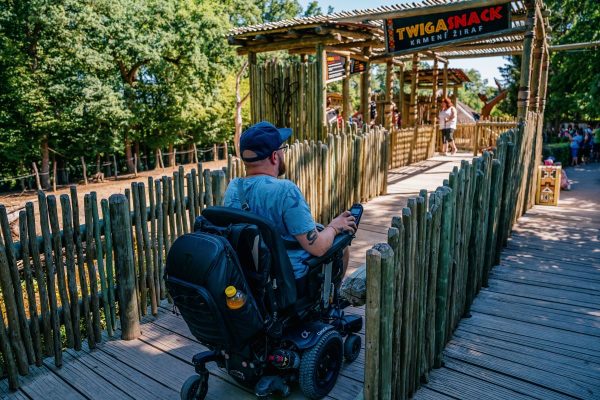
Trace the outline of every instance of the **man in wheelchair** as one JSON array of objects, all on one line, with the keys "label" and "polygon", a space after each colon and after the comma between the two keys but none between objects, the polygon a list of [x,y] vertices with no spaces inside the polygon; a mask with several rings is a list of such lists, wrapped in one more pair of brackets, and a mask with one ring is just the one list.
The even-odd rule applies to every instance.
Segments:
[{"label": "man in wheelchair", "polygon": [[246,177],[231,180],[225,196],[225,207],[209,207],[196,220],[193,233],[182,236],[175,241],[168,254],[165,277],[169,291],[177,308],[196,338],[211,350],[194,356],[192,361],[197,373],[186,381],[181,390],[181,399],[204,399],[208,389],[208,373],[205,364],[213,360],[243,386],[253,387],[256,395],[263,398],[275,393],[287,396],[290,392],[289,383],[298,382],[306,398],[317,399],[326,396],[335,384],[344,358],[349,362],[354,361],[360,352],[360,336],[354,334],[362,328],[362,317],[344,314],[343,310],[348,303],[339,298],[339,287],[347,265],[349,245],[357,228],[357,220],[348,210],[335,218],[326,227],[318,226],[312,218],[308,205],[297,186],[291,181],[277,178],[285,173],[285,142],[291,135],[291,129],[278,129],[265,121],[248,128],[241,136],[240,149],[246,168]]}]

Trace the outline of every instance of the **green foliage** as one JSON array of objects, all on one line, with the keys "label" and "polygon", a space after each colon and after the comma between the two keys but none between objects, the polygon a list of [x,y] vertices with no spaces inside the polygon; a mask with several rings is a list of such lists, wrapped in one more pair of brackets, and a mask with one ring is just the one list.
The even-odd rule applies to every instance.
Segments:
[{"label": "green foliage", "polygon": [[557,143],[547,144],[543,146],[542,153],[542,158],[545,159],[550,156],[552,156],[558,161],[562,163],[563,167],[570,165],[570,146],[569,148],[570,143],[566,142],[567,143]]},{"label": "green foliage", "polygon": [[[592,49],[580,50],[551,52],[545,117],[547,121],[552,121],[554,125],[566,121],[591,121],[600,119],[600,109],[597,102],[600,97],[600,52]],[[544,0],[551,12],[550,19],[551,30],[549,44],[554,45],[596,41],[600,40],[600,3],[596,0]],[[510,86],[509,98],[500,106],[507,113],[516,114],[517,108],[517,96],[520,77],[520,57],[511,57],[508,63],[502,71],[503,77]]]},{"label": "green foliage", "polygon": [[[207,144],[230,139],[234,132],[235,78],[243,61],[226,42],[227,31],[234,26],[259,23],[322,12],[317,2],[310,3],[304,12],[297,0],[132,0],[113,1],[45,0],[26,1],[6,0],[0,4],[0,142],[0,179],[29,172],[33,161],[39,162],[42,157],[41,147],[46,145],[68,157],[62,161],[76,166],[81,155],[89,160],[115,153],[121,153],[135,141],[151,149],[187,143]],[[248,91],[247,81],[242,81],[242,95]],[[247,121],[248,106],[244,110]]]},{"label": "green foliage", "polygon": [[[555,122],[564,121],[587,121],[600,119],[600,111],[598,106],[600,95],[600,51],[589,49],[581,51],[564,51],[552,53],[551,58],[551,71],[549,79],[549,96],[547,106],[547,117]],[[596,41],[600,41],[600,3],[596,0],[547,0],[546,3],[552,11],[550,22],[552,26],[552,44],[564,44]]]}]

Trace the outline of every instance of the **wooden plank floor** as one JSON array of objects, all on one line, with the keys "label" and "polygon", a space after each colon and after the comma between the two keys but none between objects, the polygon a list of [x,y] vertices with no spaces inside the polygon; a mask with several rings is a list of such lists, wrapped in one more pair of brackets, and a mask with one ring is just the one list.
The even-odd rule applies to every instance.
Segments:
[{"label": "wooden plank floor", "polygon": [[[93,351],[86,350],[79,352],[69,351],[65,352],[63,368],[56,368],[51,358],[45,359],[43,367],[33,367],[31,375],[21,378],[22,386],[16,393],[8,393],[6,380],[0,381],[0,398],[24,399],[177,399],[181,384],[194,372],[191,363],[191,357],[204,349],[190,333],[182,319],[171,312],[168,304],[163,304],[157,317],[145,317],[140,339],[131,341],[106,340]],[[461,160],[472,158],[466,153],[448,157],[436,157],[412,166],[389,171],[388,194],[366,203],[360,229],[351,248],[351,263],[348,273],[364,262],[366,250],[376,243],[387,241],[387,230],[393,216],[399,215],[408,198],[417,194],[422,189],[435,190],[448,176],[453,167],[459,165]],[[328,398],[339,400],[353,400],[363,387],[364,346],[359,357],[353,364],[345,365],[335,387]],[[208,399],[254,399],[254,395],[239,386],[224,372],[209,363],[210,373]],[[295,387],[290,399],[303,399],[301,392]],[[349,308],[350,313],[364,314],[364,308]]]},{"label": "wooden plank floor", "polygon": [[471,317],[461,321],[444,353],[445,366],[431,373],[429,382],[415,394],[414,399],[600,399],[600,202],[600,164],[567,170],[570,179],[574,180],[573,191],[561,193],[559,207],[535,207],[520,219],[502,256],[501,264],[494,268],[488,288],[484,288],[473,303]]}]

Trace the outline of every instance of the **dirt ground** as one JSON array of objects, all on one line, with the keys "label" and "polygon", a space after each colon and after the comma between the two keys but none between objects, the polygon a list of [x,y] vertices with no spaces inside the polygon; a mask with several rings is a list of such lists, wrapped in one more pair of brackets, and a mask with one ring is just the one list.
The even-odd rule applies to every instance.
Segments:
[{"label": "dirt ground", "polygon": [[[124,194],[126,188],[130,188],[132,182],[143,182],[147,185],[147,177],[159,178],[165,175],[172,176],[173,172],[178,170],[179,166],[170,168],[158,169],[138,173],[137,178],[133,174],[127,175],[120,175],[118,181],[113,178],[109,178],[100,183],[77,184],[77,187],[80,219],[80,223],[84,223],[84,209],[83,207],[85,194],[96,192],[98,200],[104,199],[108,199],[110,195],[118,193]],[[18,240],[18,222],[19,212],[25,209],[26,202],[33,202],[37,220],[39,212],[37,205],[38,197],[36,191],[28,191],[21,193],[0,194],[0,204],[4,205],[7,209],[9,222],[13,233],[13,240]],[[62,218],[59,196],[63,194],[70,194],[70,186],[58,187],[56,193],[51,190],[45,192],[47,196],[53,195],[57,197],[59,220]],[[204,169],[218,170],[227,165],[227,160],[218,160],[201,163]],[[197,167],[197,164],[188,164],[183,166],[186,173]]]}]

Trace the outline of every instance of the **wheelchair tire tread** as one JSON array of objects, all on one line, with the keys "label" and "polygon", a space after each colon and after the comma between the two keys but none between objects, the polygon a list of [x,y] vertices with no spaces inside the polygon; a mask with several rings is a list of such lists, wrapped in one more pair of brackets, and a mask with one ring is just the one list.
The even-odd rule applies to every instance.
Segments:
[{"label": "wheelchair tire tread", "polygon": [[323,348],[332,340],[337,340],[339,343],[341,352],[335,379],[337,381],[343,360],[343,339],[339,332],[334,330],[330,330],[323,335],[317,343],[317,344],[303,353],[300,368],[299,381],[301,390],[306,397],[310,399],[320,399],[328,394],[335,384],[331,387],[327,393],[323,393],[316,385],[315,371],[318,364]]}]

